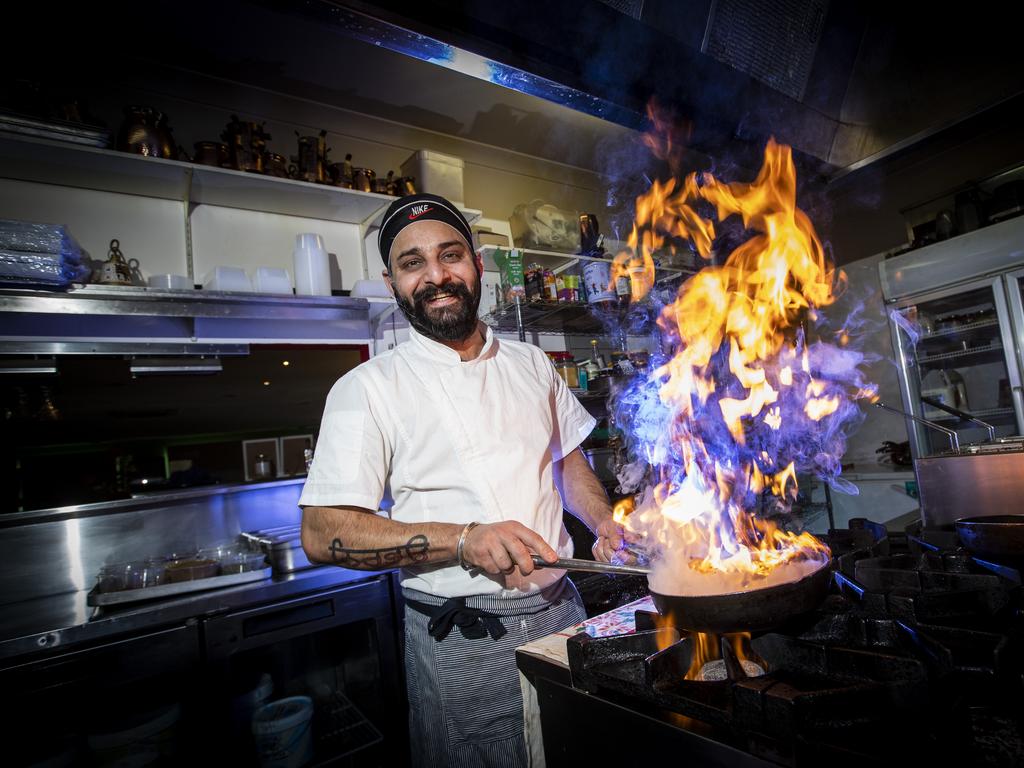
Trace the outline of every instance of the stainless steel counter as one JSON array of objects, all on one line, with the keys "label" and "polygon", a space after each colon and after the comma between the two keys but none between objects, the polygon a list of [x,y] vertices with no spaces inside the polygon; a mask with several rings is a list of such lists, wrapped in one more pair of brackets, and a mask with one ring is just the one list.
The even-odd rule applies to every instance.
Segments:
[{"label": "stainless steel counter", "polygon": [[106,609],[87,607],[85,590],[43,597],[3,606],[3,620],[0,626],[0,659],[10,659],[23,655],[87,645],[99,640],[241,608],[293,597],[331,587],[390,578],[391,571],[371,572],[355,571],[332,566],[325,566],[233,587],[190,594],[179,598],[144,603],[132,608]]}]

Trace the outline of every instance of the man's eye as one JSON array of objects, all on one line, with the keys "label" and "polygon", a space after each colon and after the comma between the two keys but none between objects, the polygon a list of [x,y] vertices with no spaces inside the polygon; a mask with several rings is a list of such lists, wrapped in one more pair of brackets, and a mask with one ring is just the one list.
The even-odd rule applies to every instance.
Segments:
[{"label": "man's eye", "polygon": [[441,257],[449,261],[455,261],[461,259],[462,254],[458,252],[448,252]]},{"label": "man's eye", "polygon": [[422,262],[418,259],[412,259],[407,261],[402,264],[402,269],[414,269],[419,267]]}]

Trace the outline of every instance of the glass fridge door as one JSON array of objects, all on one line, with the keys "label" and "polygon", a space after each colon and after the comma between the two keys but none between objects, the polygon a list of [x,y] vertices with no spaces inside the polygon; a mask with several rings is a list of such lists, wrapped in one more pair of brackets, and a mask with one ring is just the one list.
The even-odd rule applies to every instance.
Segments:
[{"label": "glass fridge door", "polygon": [[[1018,371],[1024,373],[1024,269],[1005,274],[1008,307],[1011,318],[1011,330]],[[1024,414],[1024,381],[1019,373],[1017,379],[1011,384],[1011,394],[1018,414]],[[1018,434],[1024,434],[1024,421],[1020,421]]]},{"label": "glass fridge door", "polygon": [[[901,303],[896,310],[907,322],[892,325],[901,365],[900,375],[905,407],[912,413],[956,432],[961,445],[985,442],[990,439],[990,430],[981,424],[944,411],[937,403],[952,407],[992,426],[996,438],[1020,434],[1021,415],[1019,370],[1009,310],[1001,278],[994,278],[919,297],[914,301]],[[919,457],[940,453],[950,448],[950,438],[942,432],[915,422],[910,434],[914,456]]]}]

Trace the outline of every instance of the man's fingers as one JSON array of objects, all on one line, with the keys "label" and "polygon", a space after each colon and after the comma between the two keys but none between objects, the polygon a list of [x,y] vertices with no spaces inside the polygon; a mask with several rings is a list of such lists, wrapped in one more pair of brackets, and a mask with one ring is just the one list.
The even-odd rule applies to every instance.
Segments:
[{"label": "man's fingers", "polygon": [[500,541],[490,548],[491,557],[500,573],[510,573],[513,569],[513,560],[509,553]]},{"label": "man's fingers", "polygon": [[514,539],[507,544],[507,550],[522,574],[527,575],[532,572],[535,568],[530,552],[519,539]]},{"label": "man's fingers", "polygon": [[558,555],[539,534],[523,525],[519,524],[517,528],[513,533],[516,537],[526,548],[527,552],[532,551],[537,553],[547,562],[553,562],[558,559]]}]

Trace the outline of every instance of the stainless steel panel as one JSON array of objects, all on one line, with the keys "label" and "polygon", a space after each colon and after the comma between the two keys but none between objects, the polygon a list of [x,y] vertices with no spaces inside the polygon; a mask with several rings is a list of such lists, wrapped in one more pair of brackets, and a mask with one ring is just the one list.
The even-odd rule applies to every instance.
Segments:
[{"label": "stainless steel panel", "polygon": [[155,627],[165,626],[195,617],[255,606],[352,583],[389,580],[390,573],[370,573],[334,567],[322,567],[248,584],[186,595],[173,599],[160,600],[112,611],[88,608],[85,591],[65,593],[3,606],[4,620],[0,626],[0,660],[45,650],[76,646]]},{"label": "stainless steel panel", "polygon": [[883,296],[888,302],[974,279],[980,276],[1006,271],[1024,265],[1024,216],[993,225],[880,262],[879,267]]},{"label": "stainless steel panel", "polygon": [[309,320],[368,319],[369,303],[362,298],[273,295],[199,290],[175,291],[147,288],[86,285],[65,293],[58,293],[20,289],[0,289],[0,311],[48,314],[89,314],[127,316],[146,316]]},{"label": "stainless steel panel", "polygon": [[133,354],[154,355],[213,355],[224,356],[249,354],[249,344],[161,343],[141,341],[12,341],[0,340],[0,354],[25,355],[117,355]]},{"label": "stainless steel panel", "polygon": [[0,606],[52,595],[91,589],[101,565],[138,559],[172,552],[193,551],[203,545],[234,539],[243,531],[299,523],[300,513],[297,504],[302,480],[221,490],[217,493],[169,495],[162,497],[0,516],[0,560],[5,566],[0,572]]},{"label": "stainless steel panel", "polygon": [[928,527],[949,526],[959,518],[1019,513],[1024,502],[1024,450],[980,455],[942,456],[919,459],[915,463],[918,480],[923,522]]}]

